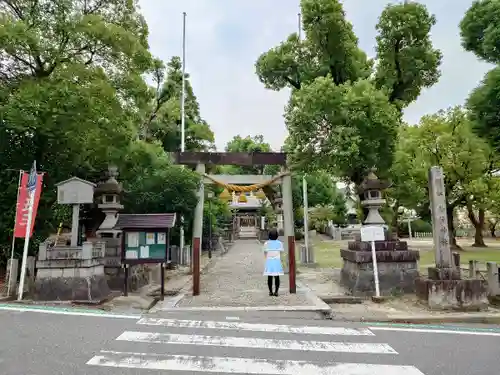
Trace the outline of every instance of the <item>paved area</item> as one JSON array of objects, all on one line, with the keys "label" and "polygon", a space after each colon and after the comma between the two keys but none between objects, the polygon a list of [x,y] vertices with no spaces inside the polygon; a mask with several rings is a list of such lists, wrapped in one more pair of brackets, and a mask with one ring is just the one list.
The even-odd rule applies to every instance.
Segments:
[{"label": "paved area", "polygon": [[426,326],[368,325],[317,320],[311,313],[301,316],[296,313],[241,313],[228,315],[220,312],[200,313],[173,313],[168,316],[147,314],[143,316],[105,317],[69,315],[65,312],[38,313],[0,310],[0,321],[3,343],[0,347],[0,374],[5,375],[148,375],[164,373],[175,375],[212,373],[218,374],[301,375],[319,374],[325,375],[490,375],[497,372],[500,327],[489,328],[469,326],[435,328]]},{"label": "paved area", "polygon": [[244,307],[267,306],[312,306],[307,291],[298,289],[296,294],[289,294],[289,282],[288,275],[281,276],[280,294],[277,298],[268,296],[267,278],[263,276],[264,264],[264,257],[261,246],[255,239],[237,241],[230,250],[201,276],[201,286],[200,295],[195,297],[191,296],[191,289],[185,291],[186,295],[176,306],[181,307]]}]

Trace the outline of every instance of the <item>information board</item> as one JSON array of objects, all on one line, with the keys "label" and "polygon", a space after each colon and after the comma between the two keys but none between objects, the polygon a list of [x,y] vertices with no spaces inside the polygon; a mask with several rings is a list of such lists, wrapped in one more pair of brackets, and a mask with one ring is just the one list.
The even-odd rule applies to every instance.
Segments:
[{"label": "information board", "polygon": [[124,255],[125,261],[130,260],[167,260],[167,240],[166,242],[167,234],[164,232],[125,232],[125,248]]}]

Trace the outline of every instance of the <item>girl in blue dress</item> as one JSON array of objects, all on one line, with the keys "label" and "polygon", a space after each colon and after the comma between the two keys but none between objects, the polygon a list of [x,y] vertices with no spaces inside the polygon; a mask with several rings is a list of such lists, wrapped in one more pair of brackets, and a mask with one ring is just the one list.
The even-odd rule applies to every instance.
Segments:
[{"label": "girl in blue dress", "polygon": [[[284,250],[283,243],[278,240],[278,232],[276,229],[272,229],[269,233],[269,240],[265,242],[263,247],[265,258],[265,265],[264,276],[268,276],[268,280],[269,296],[278,296],[278,292],[280,284],[280,275],[284,274],[281,261],[281,254]],[[274,284],[275,288],[273,293],[273,277],[274,279]]]}]

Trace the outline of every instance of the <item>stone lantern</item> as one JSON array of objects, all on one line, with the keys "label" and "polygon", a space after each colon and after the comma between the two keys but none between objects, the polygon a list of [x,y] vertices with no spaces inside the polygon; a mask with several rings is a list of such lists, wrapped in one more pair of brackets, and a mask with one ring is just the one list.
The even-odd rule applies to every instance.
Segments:
[{"label": "stone lantern", "polygon": [[99,237],[106,238],[117,238],[121,230],[116,230],[115,226],[118,219],[118,212],[122,210],[123,206],[120,202],[120,196],[122,192],[122,187],[115,178],[118,176],[117,167],[108,167],[108,179],[104,182],[100,183],[95,190],[95,194],[98,198],[98,206],[104,213],[106,215],[104,220],[96,233]]},{"label": "stone lantern", "polygon": [[[419,251],[409,249],[407,242],[394,239],[390,239],[386,236],[385,240],[375,242],[375,254],[381,295],[386,296],[396,293],[407,293],[415,291],[415,280],[419,275],[418,269]],[[352,295],[361,296],[374,295],[375,289],[373,259],[372,246],[370,242],[364,242],[359,239],[349,242],[347,248],[342,248],[340,253],[343,260],[340,283]],[[363,195],[362,206],[367,208],[369,212],[363,224],[368,225],[385,226],[385,223],[379,211],[386,202],[382,195],[384,190],[391,186],[391,182],[379,180],[373,168],[358,188],[358,193]]]},{"label": "stone lantern", "polygon": [[391,182],[387,181],[379,180],[375,173],[375,168],[372,168],[367,176],[358,188],[359,193],[363,194],[364,199],[361,203],[361,205],[369,210],[367,217],[365,219],[363,224],[368,225],[385,225],[386,223],[380,214],[379,210],[385,205],[386,201],[383,197],[383,191],[391,186]]}]

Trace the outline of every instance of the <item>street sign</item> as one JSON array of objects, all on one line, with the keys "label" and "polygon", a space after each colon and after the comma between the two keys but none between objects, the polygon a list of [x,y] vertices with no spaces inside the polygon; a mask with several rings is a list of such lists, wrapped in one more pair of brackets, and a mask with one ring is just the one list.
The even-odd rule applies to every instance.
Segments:
[{"label": "street sign", "polygon": [[364,241],[368,242],[377,241],[382,241],[385,239],[384,228],[380,226],[362,226],[361,229],[361,240]]},{"label": "street sign", "polygon": [[27,184],[27,189],[30,193],[35,191],[36,190],[37,176],[36,161],[34,161],[32,166],[30,172]]}]

